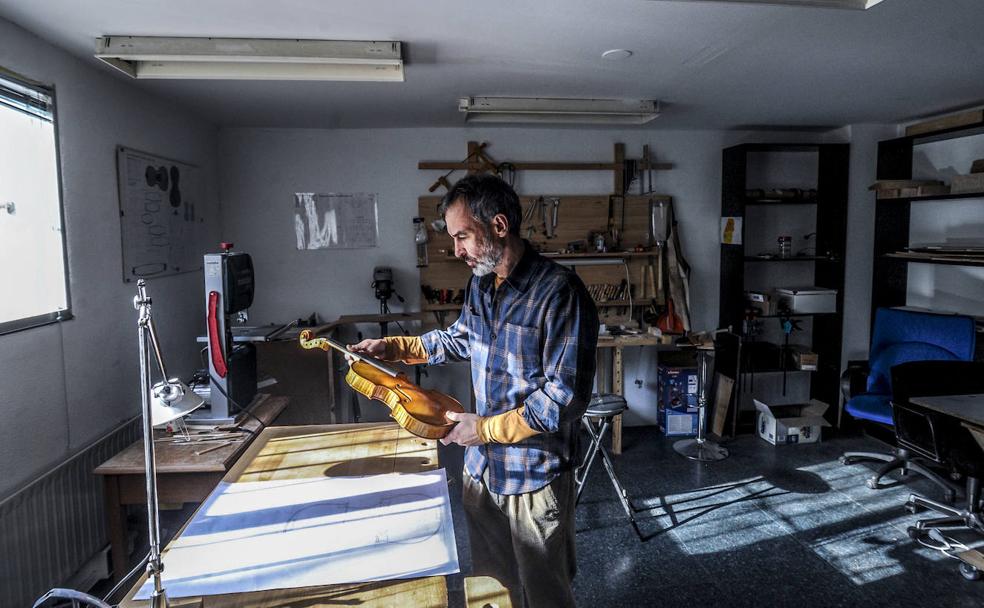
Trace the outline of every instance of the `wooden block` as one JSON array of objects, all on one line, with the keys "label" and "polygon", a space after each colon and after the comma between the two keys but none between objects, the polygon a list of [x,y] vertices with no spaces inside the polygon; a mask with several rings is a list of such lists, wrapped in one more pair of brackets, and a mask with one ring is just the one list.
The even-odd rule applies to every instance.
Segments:
[{"label": "wooden block", "polygon": [[464,579],[465,602],[467,608],[512,608],[511,599],[507,590],[497,579],[487,576],[469,576]]},{"label": "wooden block", "polygon": [[924,135],[959,127],[971,125],[984,122],[984,110],[979,109],[945,116],[914,124],[907,127],[905,133],[906,136],[911,136]]},{"label": "wooden block", "polygon": [[723,436],[734,385],[733,379],[718,373],[717,375],[717,388],[714,399],[713,421],[711,431],[719,437]]},{"label": "wooden block", "polygon": [[941,184],[943,185],[926,185],[920,186],[917,190],[917,196],[937,196],[950,194],[951,190],[949,185]]},{"label": "wooden block", "polygon": [[960,193],[984,192],[984,173],[977,173],[975,174],[954,176],[951,181],[951,193]]}]

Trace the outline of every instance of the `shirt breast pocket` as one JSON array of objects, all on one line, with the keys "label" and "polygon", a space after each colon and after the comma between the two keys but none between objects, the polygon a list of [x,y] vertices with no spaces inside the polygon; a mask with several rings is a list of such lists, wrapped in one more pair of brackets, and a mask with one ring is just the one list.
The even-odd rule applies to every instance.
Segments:
[{"label": "shirt breast pocket", "polygon": [[525,326],[506,322],[503,328],[503,334],[506,359],[510,373],[521,376],[526,376],[538,370],[540,357],[540,331],[538,327]]}]

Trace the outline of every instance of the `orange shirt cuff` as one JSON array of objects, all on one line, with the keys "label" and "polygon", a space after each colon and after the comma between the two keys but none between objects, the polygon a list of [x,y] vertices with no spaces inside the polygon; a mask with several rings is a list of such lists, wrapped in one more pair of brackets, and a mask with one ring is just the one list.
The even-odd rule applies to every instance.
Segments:
[{"label": "orange shirt cuff", "polygon": [[540,433],[532,429],[528,424],[523,416],[525,405],[521,407],[504,413],[489,417],[483,417],[478,420],[477,427],[477,432],[482,443],[493,443],[508,444],[517,443]]},{"label": "orange shirt cuff", "polygon": [[410,365],[426,363],[428,359],[427,353],[419,336],[391,336],[384,338],[386,345],[386,350],[385,359],[392,361],[398,360]]}]

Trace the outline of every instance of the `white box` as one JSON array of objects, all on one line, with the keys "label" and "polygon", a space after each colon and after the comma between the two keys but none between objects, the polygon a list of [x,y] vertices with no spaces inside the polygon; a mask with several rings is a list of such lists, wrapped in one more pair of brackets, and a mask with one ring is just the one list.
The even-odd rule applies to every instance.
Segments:
[{"label": "white box", "polygon": [[777,310],[787,309],[794,313],[831,313],[836,312],[836,306],[837,290],[812,286],[807,287],[798,287],[776,288]]},{"label": "white box", "polygon": [[804,404],[770,406],[758,400],[754,400],[755,406],[758,411],[757,426],[759,436],[768,442],[774,445],[815,443],[820,441],[821,427],[830,426],[822,414],[829,408],[828,404],[812,398],[808,403]]}]

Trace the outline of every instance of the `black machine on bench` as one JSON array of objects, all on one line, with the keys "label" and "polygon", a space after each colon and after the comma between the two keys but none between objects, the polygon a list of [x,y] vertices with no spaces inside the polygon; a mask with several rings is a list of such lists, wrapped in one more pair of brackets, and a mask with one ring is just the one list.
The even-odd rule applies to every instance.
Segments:
[{"label": "black machine on bench", "polygon": [[232,243],[221,243],[223,253],[212,253],[204,255],[204,285],[206,320],[206,344],[210,391],[209,408],[199,410],[189,417],[192,421],[219,424],[232,424],[241,409],[249,406],[257,391],[256,347],[249,342],[234,341],[232,320],[245,320],[247,308],[252,304],[255,284],[252,260],[249,254],[231,251]]}]

